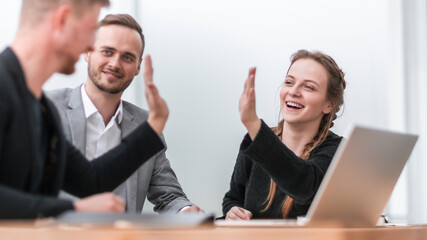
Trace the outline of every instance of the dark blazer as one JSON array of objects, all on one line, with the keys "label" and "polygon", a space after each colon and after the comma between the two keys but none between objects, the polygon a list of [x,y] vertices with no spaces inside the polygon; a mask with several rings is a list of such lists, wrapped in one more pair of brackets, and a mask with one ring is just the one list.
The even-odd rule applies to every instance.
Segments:
[{"label": "dark blazer", "polygon": [[36,130],[34,108],[34,104],[38,101],[27,88],[24,74],[18,59],[11,48],[7,48],[0,56],[0,219],[11,218],[34,218],[44,216],[53,216],[67,210],[73,209],[72,201],[57,199],[58,192],[61,188],[79,197],[84,197],[93,194],[112,190],[131,175],[139,166],[165,147],[159,137],[146,122],[122,140],[122,144],[100,157],[89,162],[79,151],[66,141],[62,131],[58,114],[52,103],[42,95],[41,102],[45,113],[44,117],[48,125],[49,131],[48,149],[46,159],[41,159],[43,155],[37,147],[41,139],[37,137]]}]

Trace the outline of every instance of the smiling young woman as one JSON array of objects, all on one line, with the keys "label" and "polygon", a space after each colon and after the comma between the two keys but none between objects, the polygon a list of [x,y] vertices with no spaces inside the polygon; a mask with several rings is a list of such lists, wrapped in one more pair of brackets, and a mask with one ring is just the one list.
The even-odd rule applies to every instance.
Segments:
[{"label": "smiling young woman", "polygon": [[291,63],[280,93],[282,119],[275,128],[271,129],[257,116],[255,108],[255,94],[254,89],[255,69],[251,69],[242,95],[239,104],[241,119],[247,129],[248,133],[242,142],[230,184],[230,190],[225,194],[223,202],[223,211],[227,219],[276,218],[294,218],[300,215],[305,215],[342,138],[330,131],[339,110],[343,102],[343,95],[346,84],[344,74],[331,57],[323,53],[300,50],[292,56]]}]

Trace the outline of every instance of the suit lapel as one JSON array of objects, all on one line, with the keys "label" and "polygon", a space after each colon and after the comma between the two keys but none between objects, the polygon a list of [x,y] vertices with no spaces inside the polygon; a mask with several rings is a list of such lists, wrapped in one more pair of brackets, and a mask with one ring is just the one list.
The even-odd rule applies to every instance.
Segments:
[{"label": "suit lapel", "polygon": [[69,125],[71,129],[71,137],[73,145],[77,147],[84,154],[86,149],[85,147],[86,137],[86,121],[82,121],[82,119],[86,119],[85,116],[84,109],[82,101],[81,92],[81,86],[73,89],[70,96],[68,104],[69,109],[67,109],[67,118],[69,122]]},{"label": "suit lapel", "polygon": [[134,118],[133,117],[129,112],[126,106],[126,104],[123,104],[123,118],[121,123],[122,137],[123,138],[129,135],[138,125],[138,124],[134,122]]},{"label": "suit lapel", "polygon": [[[139,204],[141,201],[138,197],[142,195],[142,190],[137,187],[143,184],[138,184],[138,170],[127,179],[126,183],[127,205],[127,209],[132,212],[136,212],[140,209]],[[129,134],[137,127],[137,123],[135,123],[132,115],[124,102],[123,107],[123,118],[121,123],[122,137],[123,138]]]}]

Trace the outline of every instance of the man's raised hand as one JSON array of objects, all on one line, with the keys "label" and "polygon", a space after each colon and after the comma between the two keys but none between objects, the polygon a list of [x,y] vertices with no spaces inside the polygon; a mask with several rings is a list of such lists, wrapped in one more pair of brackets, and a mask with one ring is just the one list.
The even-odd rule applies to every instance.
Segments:
[{"label": "man's raised hand", "polygon": [[147,122],[159,136],[161,134],[165,126],[169,113],[167,105],[164,99],[159,95],[157,87],[153,84],[153,72],[151,56],[147,55],[144,61],[144,74],[143,74],[145,85],[145,93],[148,105],[149,110],[149,114]]}]

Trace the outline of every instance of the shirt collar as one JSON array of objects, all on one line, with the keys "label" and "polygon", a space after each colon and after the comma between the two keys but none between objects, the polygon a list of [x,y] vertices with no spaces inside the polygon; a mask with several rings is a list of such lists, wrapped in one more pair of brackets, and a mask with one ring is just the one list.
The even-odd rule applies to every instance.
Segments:
[{"label": "shirt collar", "polygon": [[[82,84],[81,89],[81,93],[83,105],[84,106],[85,118],[87,119],[94,114],[99,112],[87,94],[85,90],[85,84]],[[114,119],[116,120],[118,124],[120,124],[123,118],[123,104],[121,99],[118,107],[115,113],[112,118],[112,120]]]}]

